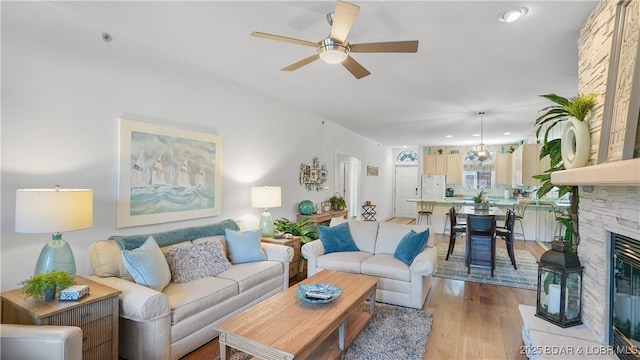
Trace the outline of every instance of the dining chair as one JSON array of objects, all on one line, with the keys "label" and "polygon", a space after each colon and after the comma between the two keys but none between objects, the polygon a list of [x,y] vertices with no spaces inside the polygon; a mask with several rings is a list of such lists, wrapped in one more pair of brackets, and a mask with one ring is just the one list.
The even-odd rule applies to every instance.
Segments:
[{"label": "dining chair", "polygon": [[445,260],[448,260],[450,254],[452,254],[455,246],[455,241],[458,236],[466,233],[466,225],[457,223],[457,213],[455,207],[451,207],[447,215],[450,222],[450,230],[451,228],[449,239],[449,244],[447,254]]},{"label": "dining chair", "polygon": [[523,222],[522,221],[525,215],[527,204],[523,204],[517,203],[513,205],[513,210],[515,214],[516,218],[515,220],[520,223],[521,233],[514,233],[515,236],[517,234],[522,236],[523,239],[526,243],[526,238],[524,232]]},{"label": "dining chair", "polygon": [[505,223],[503,227],[496,227],[496,236],[500,237],[505,241],[505,245],[512,264],[515,270],[517,270],[514,249],[514,241],[513,237],[515,232],[513,231],[516,217],[512,209],[507,209],[507,213]]},{"label": "dining chair", "polygon": [[478,215],[468,214],[466,225],[466,259],[467,273],[470,274],[471,267],[487,268],[491,270],[491,277],[494,277],[495,264],[496,232],[496,222],[495,215]]},{"label": "dining chair", "polygon": [[433,210],[436,204],[436,201],[419,201],[418,204],[418,216],[416,224],[420,225],[423,217],[426,217],[426,223],[430,225],[431,223],[431,217],[433,213]]},{"label": "dining chair", "polygon": [[[447,231],[447,227],[448,228],[450,229],[449,224],[450,226],[449,212],[447,212],[445,219],[443,230],[443,235],[445,235]],[[452,205],[455,209],[457,214],[461,213],[460,212],[465,204],[462,202],[453,202]],[[458,219],[455,222],[459,225],[465,225],[466,221],[466,217],[461,219],[458,215]]]}]

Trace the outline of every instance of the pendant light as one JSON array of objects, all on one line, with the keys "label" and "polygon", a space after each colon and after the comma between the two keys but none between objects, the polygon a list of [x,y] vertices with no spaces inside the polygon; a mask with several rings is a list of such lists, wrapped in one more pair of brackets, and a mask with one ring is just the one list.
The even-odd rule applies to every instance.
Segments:
[{"label": "pendant light", "polygon": [[473,147],[465,156],[465,160],[477,161],[484,162],[482,161],[492,160],[491,155],[489,151],[486,147],[483,142],[483,117],[486,112],[479,112],[480,117],[481,121],[481,131],[480,135],[481,137],[481,141],[479,145]]}]

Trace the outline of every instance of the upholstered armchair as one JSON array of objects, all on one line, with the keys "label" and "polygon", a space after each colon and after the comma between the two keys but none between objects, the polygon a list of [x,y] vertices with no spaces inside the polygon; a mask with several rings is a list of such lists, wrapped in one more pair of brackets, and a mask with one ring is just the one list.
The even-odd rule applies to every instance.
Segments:
[{"label": "upholstered armchair", "polygon": [[45,359],[66,360],[82,360],[82,352],[83,334],[81,328],[74,326],[50,326],[28,325],[0,324],[0,341],[1,355],[2,359],[39,360]]}]

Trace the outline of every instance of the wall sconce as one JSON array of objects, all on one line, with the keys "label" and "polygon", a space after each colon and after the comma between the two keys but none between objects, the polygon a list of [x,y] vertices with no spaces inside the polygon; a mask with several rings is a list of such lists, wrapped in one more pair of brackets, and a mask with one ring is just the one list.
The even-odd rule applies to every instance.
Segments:
[{"label": "wall sconce", "polygon": [[72,250],[68,243],[62,239],[62,232],[84,229],[93,226],[93,191],[89,189],[62,189],[57,185],[54,189],[17,189],[16,196],[15,231],[19,233],[52,233],[52,239],[45,244],[39,256],[35,269],[35,274],[44,273],[55,270],[66,271],[75,277],[76,265]]}]

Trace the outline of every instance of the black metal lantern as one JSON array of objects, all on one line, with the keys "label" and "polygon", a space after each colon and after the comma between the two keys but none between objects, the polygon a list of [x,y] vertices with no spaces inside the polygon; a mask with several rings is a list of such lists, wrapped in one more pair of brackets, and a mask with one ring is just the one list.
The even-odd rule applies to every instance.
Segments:
[{"label": "black metal lantern", "polygon": [[581,315],[582,273],[583,269],[577,256],[570,251],[569,245],[562,241],[553,241],[551,250],[546,251],[541,257],[539,262],[538,273],[537,299],[536,316],[544,319],[559,326],[564,328],[582,324]]}]

